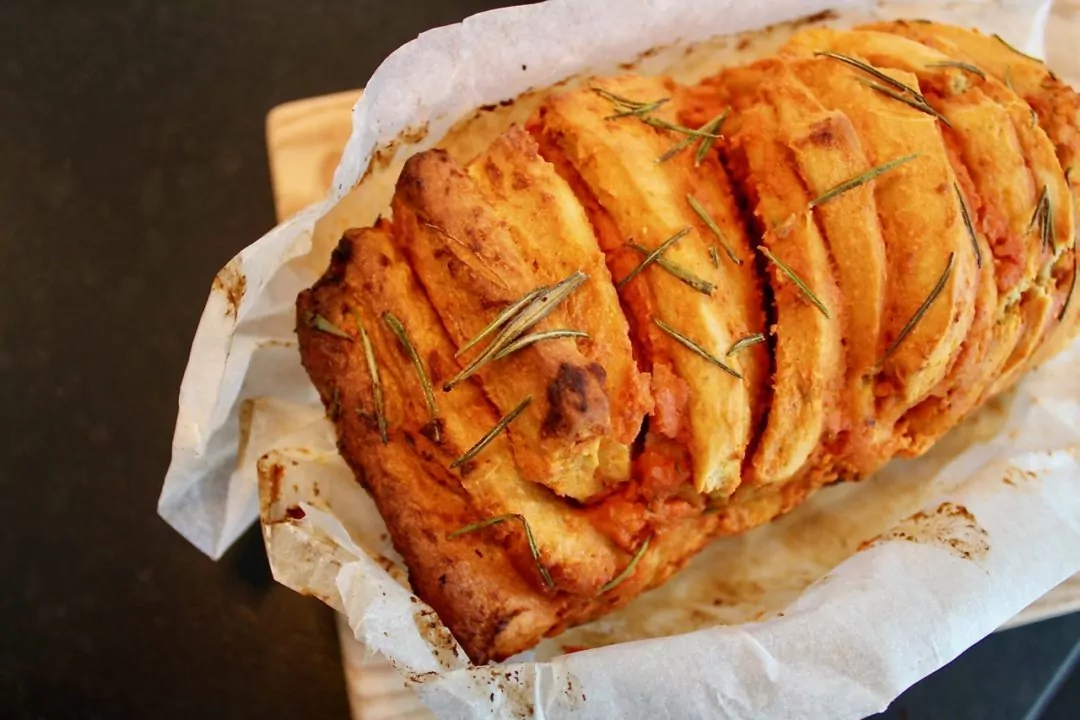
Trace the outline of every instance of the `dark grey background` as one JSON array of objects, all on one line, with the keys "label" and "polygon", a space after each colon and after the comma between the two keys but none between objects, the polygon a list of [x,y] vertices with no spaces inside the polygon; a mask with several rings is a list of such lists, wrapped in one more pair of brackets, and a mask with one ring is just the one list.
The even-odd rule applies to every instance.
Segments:
[{"label": "dark grey background", "polygon": [[[0,386],[0,488],[0,716],[57,718],[344,717],[347,711],[332,619],[328,609],[272,583],[258,533],[249,532],[219,564],[208,561],[157,518],[154,507],[169,454],[177,391],[192,335],[214,273],[235,253],[274,224],[263,132],[266,111],[283,101],[362,86],[382,58],[419,32],[501,3],[485,1],[182,0],[173,2],[0,0]],[[897,702],[890,716],[917,718],[1024,718],[1041,701],[1078,647],[1080,615],[994,636]],[[1047,717],[1078,716],[1080,683],[1067,682]]]}]

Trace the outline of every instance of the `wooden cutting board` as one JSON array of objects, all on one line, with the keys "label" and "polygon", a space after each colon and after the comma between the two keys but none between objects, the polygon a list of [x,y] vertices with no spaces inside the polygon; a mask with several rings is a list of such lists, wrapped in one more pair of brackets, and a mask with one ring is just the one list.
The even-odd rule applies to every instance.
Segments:
[{"label": "wooden cutting board", "polygon": [[[295,101],[271,109],[266,122],[267,145],[276,212],[280,221],[324,197],[351,131],[351,109],[362,93],[361,89]],[[355,640],[347,624],[342,620],[338,623],[351,709],[355,720],[381,720],[404,717],[420,719],[433,717],[404,685],[403,680],[380,655],[368,657],[363,645]],[[1002,627],[1015,627],[1080,609],[1080,575],[1076,575],[1028,607]]]}]

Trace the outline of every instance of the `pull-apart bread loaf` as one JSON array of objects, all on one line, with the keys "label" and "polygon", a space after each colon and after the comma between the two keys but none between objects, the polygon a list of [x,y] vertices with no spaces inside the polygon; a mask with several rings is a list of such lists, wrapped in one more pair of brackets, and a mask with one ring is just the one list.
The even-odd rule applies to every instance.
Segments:
[{"label": "pull-apart bread loaf", "polygon": [[669,577],[712,537],[745,531],[788,511],[826,483],[863,478],[894,457],[921,454],[960,420],[1073,339],[1076,223],[1080,154],[1080,98],[1043,65],[993,37],[932,23],[896,22],[848,32],[813,29],[796,34],[778,57],[719,71],[692,88],[661,78],[623,76],[551,94],[524,127],[513,126],[464,166],[440,149],[414,155],[404,166],[388,219],[344,234],[323,277],[297,299],[302,360],[337,429],[340,451],[381,510],[418,595],[433,607],[476,663],[501,660],[561,630],[608,612]]}]

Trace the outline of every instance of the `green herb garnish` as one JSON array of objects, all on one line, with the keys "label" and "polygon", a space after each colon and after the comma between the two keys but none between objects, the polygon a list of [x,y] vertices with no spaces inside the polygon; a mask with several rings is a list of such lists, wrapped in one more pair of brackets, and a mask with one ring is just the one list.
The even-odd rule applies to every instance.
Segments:
[{"label": "green herb garnish", "polygon": [[859,82],[872,89],[891,98],[903,103],[916,110],[934,117],[948,127],[952,127],[950,122],[942,115],[925,102],[913,97],[909,97],[886,86],[861,78],[856,78]]},{"label": "green herb garnish", "polygon": [[1042,60],[1027,54],[1021,51],[1009,43],[1002,37],[995,33],[991,36],[1013,52],[1037,63],[1044,64]]},{"label": "green herb garnish", "polygon": [[547,569],[543,564],[539,549],[527,519],[522,514],[512,513],[493,517],[465,526],[447,535],[448,540],[511,520],[520,521],[524,529],[530,552],[546,587],[553,588],[554,583]]},{"label": "green herb garnish", "polygon": [[375,408],[374,412],[381,440],[384,445],[388,443],[387,423],[382,386],[378,366],[371,341],[358,315],[356,315],[356,323],[371,381],[374,404]]},{"label": "green herb garnish", "polygon": [[[726,107],[721,113],[703,126],[702,129],[711,133],[719,133],[721,127],[731,112],[731,107]],[[694,165],[695,168],[699,167],[714,144],[716,139],[711,137],[702,140],[695,154]]]},{"label": "green herb garnish", "polygon": [[[700,293],[711,296],[715,291],[716,285],[695,275],[673,262],[661,257],[655,259],[656,264],[688,286]],[[628,246],[645,256],[649,256],[650,252],[647,248],[635,243],[629,243]]]},{"label": "green herb garnish", "polygon": [[926,98],[920,92],[872,66],[847,55],[828,51],[817,51],[814,56],[821,56],[842,62],[858,69],[876,78],[887,85],[895,89],[908,94],[923,105],[927,104]]},{"label": "green herb garnish", "polygon": [[[698,202],[694,196],[688,193],[686,196],[687,201],[693,210],[704,223],[721,244],[729,258],[738,265],[742,265],[742,260],[737,256],[734,250],[729,243],[718,225],[704,207]],[[714,260],[719,268],[719,263]]]},{"label": "green herb garnish", "polygon": [[[541,288],[526,295],[527,301],[517,301],[513,306],[520,306],[512,316],[507,317],[500,332],[485,349],[456,376],[444,384],[443,391],[450,391],[453,387],[474,374],[503,350],[516,341],[533,326],[545,318],[587,280],[589,276],[577,271],[554,286]],[[484,334],[490,330],[485,329]]]},{"label": "green herb garnish", "polygon": [[480,342],[490,334],[499,330],[515,315],[538,296],[549,289],[547,286],[540,286],[509,305],[500,312],[492,322],[466,343],[454,355],[458,357]]},{"label": "green herb garnish", "polygon": [[982,268],[982,255],[975,230],[962,192],[957,183],[954,182],[954,188],[960,204],[962,218],[972,243],[978,267]]},{"label": "green herb garnish", "polygon": [[384,312],[382,317],[384,321],[390,328],[409,357],[417,374],[423,390],[432,428],[432,440],[436,443],[441,443],[441,433],[438,418],[438,412],[432,384],[415,347],[412,343],[402,322],[390,312]]},{"label": "green herb garnish", "polygon": [[806,299],[810,301],[825,317],[831,319],[831,316],[828,309],[822,301],[813,293],[809,287],[788,265],[772,254],[768,248],[762,246],[758,248],[765,256],[769,260],[785,275],[793,282]]},{"label": "green herb garnish", "polygon": [[729,357],[749,347],[766,342],[766,336],[761,333],[756,333],[744,337],[736,341],[729,349],[725,355]]},{"label": "green herb garnish", "polygon": [[879,165],[855,177],[841,183],[827,190],[819,196],[810,201],[808,208],[819,206],[846,192],[862,185],[899,166],[917,158],[919,154],[910,154]]},{"label": "green herb garnish", "polygon": [[349,334],[320,314],[310,314],[307,320],[307,324],[316,330],[327,333],[353,342],[353,338]]},{"label": "green herb garnish", "polygon": [[528,334],[520,337],[495,354],[492,360],[498,360],[520,349],[537,342],[554,339],[571,337],[576,338],[589,338],[588,333],[582,331],[567,329],[555,329],[552,330]]},{"label": "green herb garnish", "polygon": [[743,376],[740,373],[724,363],[702,347],[697,343],[689,338],[658,318],[653,317],[653,321],[660,329],[682,345],[712,364],[736,378],[741,380]]},{"label": "green herb garnish", "polygon": [[462,455],[451,463],[449,468],[454,469],[473,459],[516,418],[525,410],[532,400],[531,396],[528,396],[497,422],[495,426],[491,429],[478,441]]},{"label": "green herb garnish", "polygon": [[639,265],[634,268],[623,278],[616,284],[616,288],[620,290],[646,268],[655,261],[669,248],[677,241],[690,232],[691,227],[687,226],[667,239],[645,257]]},{"label": "green herb garnish", "polygon": [[911,332],[943,290],[950,274],[954,266],[955,254],[951,252],[945,268],[936,284],[927,297],[904,326],[899,334],[890,344],[881,361],[881,365],[892,356],[903,341]]},{"label": "green herb garnish", "polygon": [[644,540],[627,565],[621,572],[601,587],[598,594],[603,595],[619,585],[632,575],[638,563],[647,550],[651,541],[652,535]]},{"label": "green herb garnish", "polygon": [[972,64],[960,61],[952,60],[929,63],[926,67],[931,68],[956,68],[975,75],[982,79],[986,78],[984,71]]}]

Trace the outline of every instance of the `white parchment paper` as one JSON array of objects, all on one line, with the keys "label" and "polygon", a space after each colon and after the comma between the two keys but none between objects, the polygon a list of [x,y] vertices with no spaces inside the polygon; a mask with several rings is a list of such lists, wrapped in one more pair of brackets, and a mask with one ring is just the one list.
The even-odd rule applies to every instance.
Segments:
[{"label": "white parchment paper", "polygon": [[[478,15],[459,25],[430,31],[393,54],[375,73],[354,113],[354,130],[328,198],[280,226],[241,252],[216,278],[195,338],[181,390],[173,454],[158,506],[162,516],[202,551],[216,559],[260,514],[275,578],[344,611],[357,638],[388,657],[436,711],[449,717],[860,717],[883,708],[907,686],[941,666],[1080,568],[1080,381],[1073,370],[1080,355],[1076,345],[956,431],[922,459],[893,463],[868,482],[829,488],[787,517],[745,535],[715,542],[672,581],[610,616],[549,641],[514,662],[490,668],[471,668],[431,612],[412,596],[378,513],[336,452],[332,430],[299,363],[294,331],[294,296],[317,278],[343,229],[372,222],[386,208],[403,159],[438,142],[455,123],[475,109],[585,73],[607,72],[656,48],[637,68],[690,80],[729,59],[735,42],[720,37],[831,8],[840,11],[834,25],[881,17],[926,17],[980,27],[1048,60],[1059,74],[1078,85],[1080,12],[1075,0],[912,4],[780,0],[764,6],[728,0],[639,0],[616,3],[564,0]],[[529,106],[521,102],[475,136],[479,143]],[[780,30],[755,40],[759,55],[784,40]]]}]

